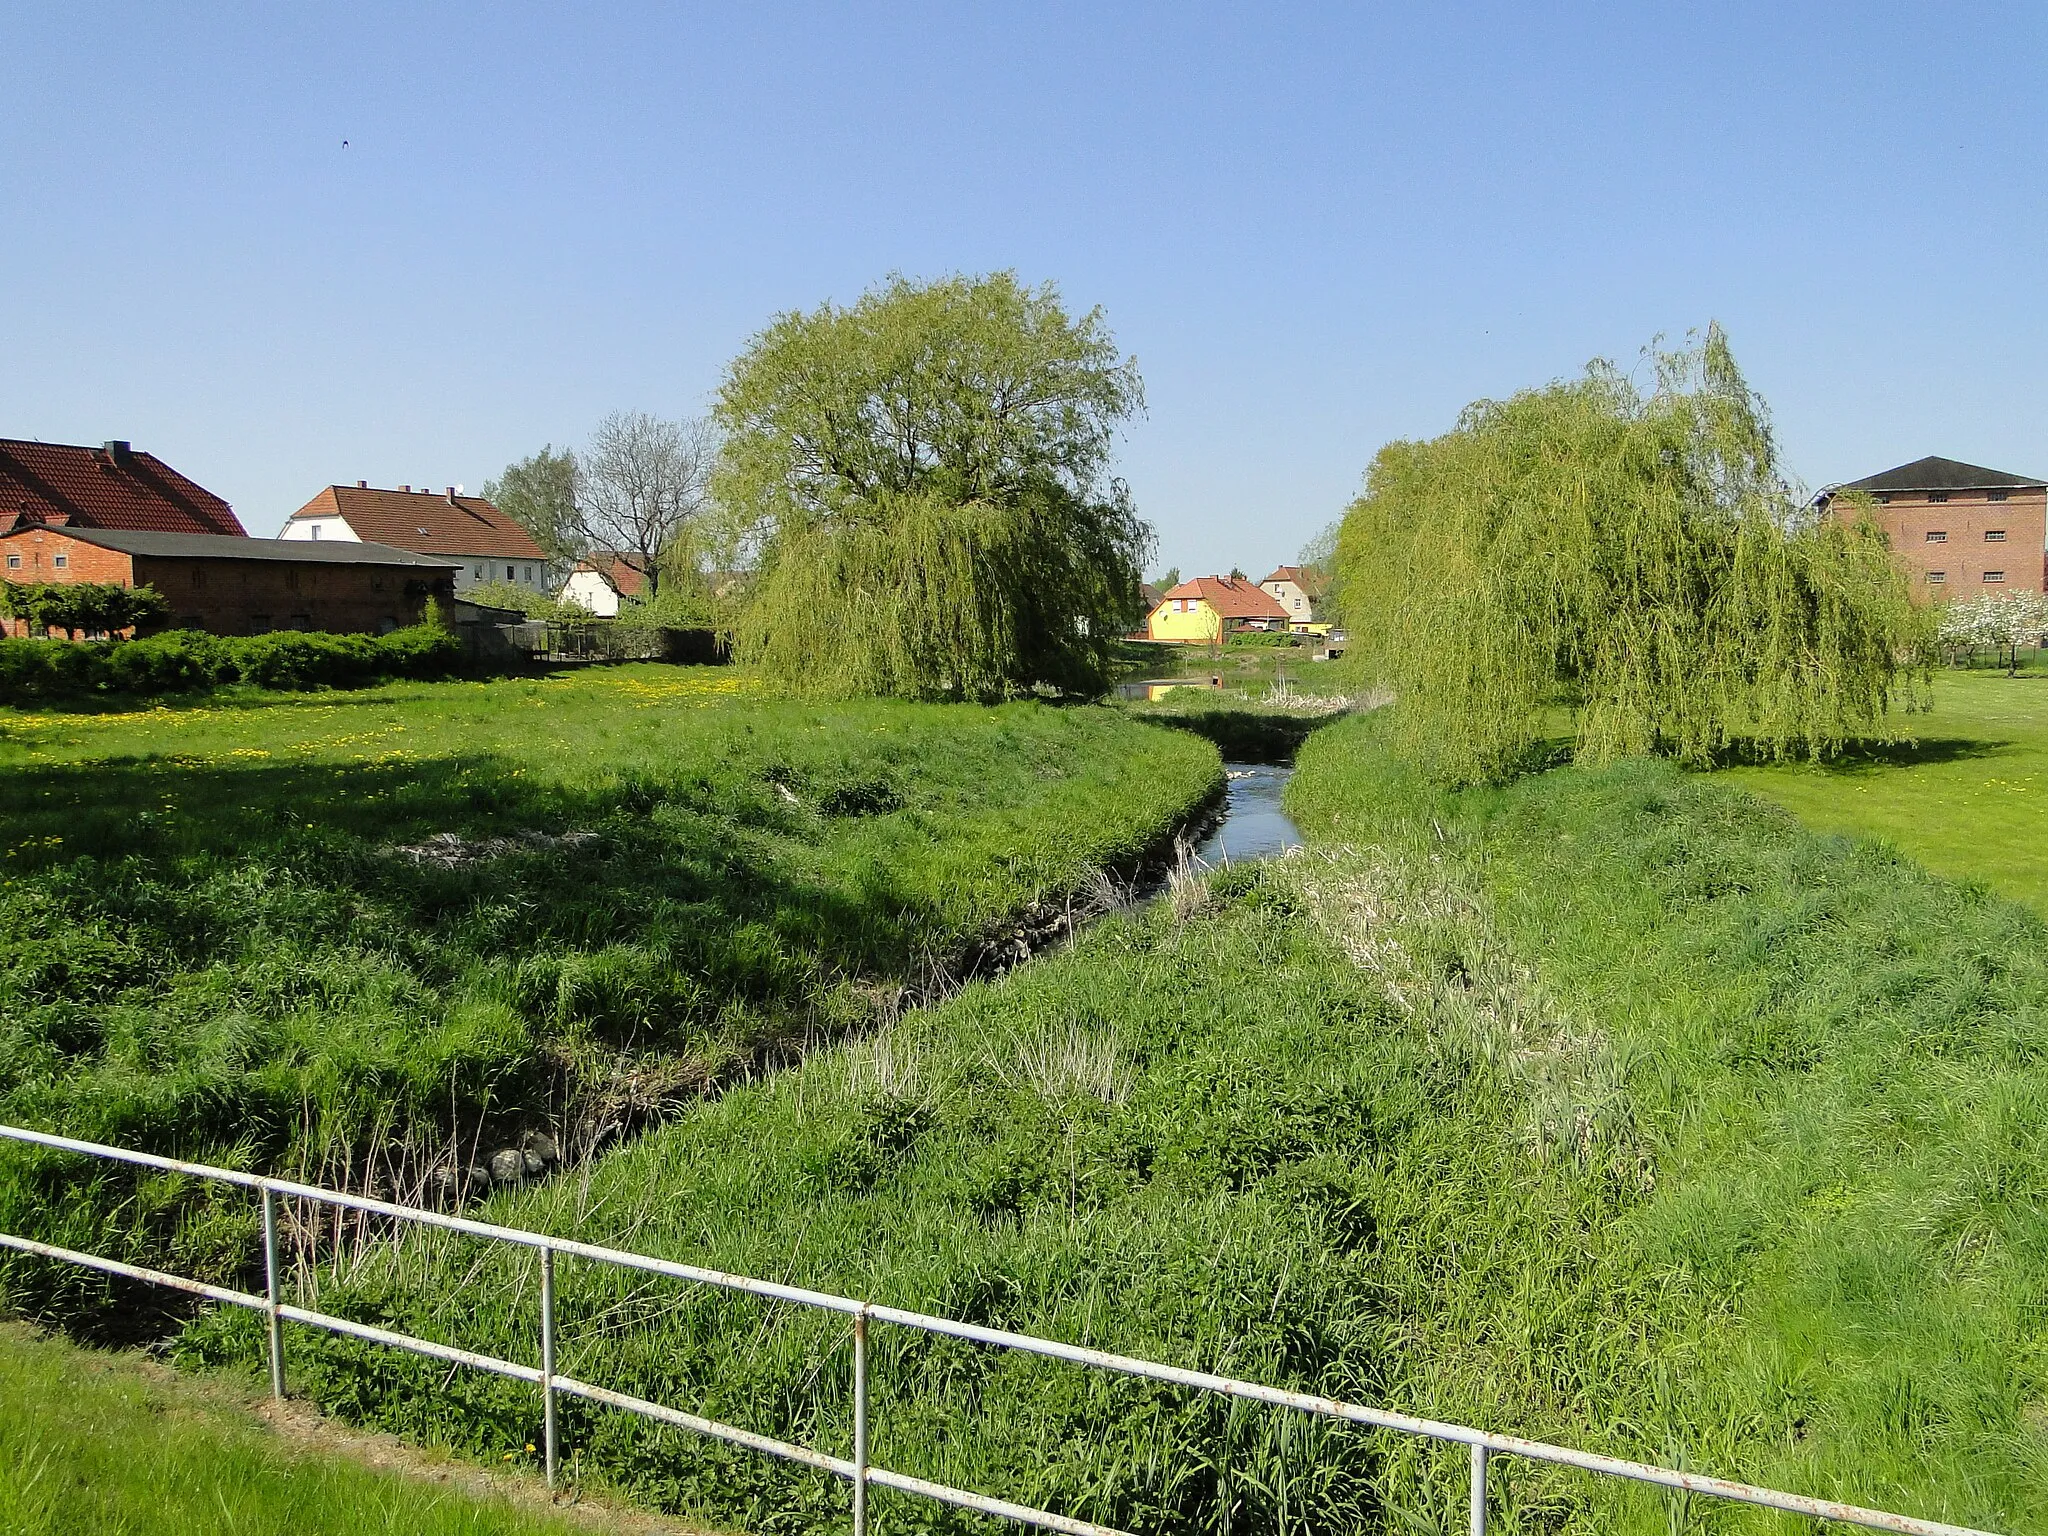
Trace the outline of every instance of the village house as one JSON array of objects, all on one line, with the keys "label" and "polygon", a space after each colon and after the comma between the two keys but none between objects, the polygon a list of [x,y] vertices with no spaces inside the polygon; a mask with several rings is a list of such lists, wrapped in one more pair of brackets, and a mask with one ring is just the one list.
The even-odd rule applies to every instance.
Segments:
[{"label": "village house", "polygon": [[226,501],[195,483],[149,453],[135,450],[127,440],[108,440],[98,448],[0,438],[0,534],[28,526],[93,528],[232,537],[245,537],[245,530]]},{"label": "village house", "polygon": [[1842,491],[1858,491],[1872,498],[1875,519],[1887,534],[1892,550],[1910,572],[1915,596],[1937,601],[2003,591],[2043,592],[2048,567],[2048,482],[1939,457],[1927,457],[1840,487],[1818,499],[1823,510],[1830,509]]},{"label": "village house", "polygon": [[1165,594],[1148,616],[1147,635],[1151,640],[1184,643],[1216,643],[1235,631],[1285,629],[1289,614],[1274,597],[1247,579],[1208,575],[1184,581]]},{"label": "village house", "polygon": [[[450,563],[369,542],[316,543],[220,535],[28,523],[0,535],[0,572],[7,580],[28,583],[83,583],[152,587],[170,602],[172,626],[228,635],[254,635],[278,629],[382,633],[420,621],[427,598],[452,599],[455,567]],[[26,634],[25,622],[5,621],[8,634]]]},{"label": "village house", "polygon": [[552,588],[548,557],[527,531],[484,498],[463,495],[452,485],[439,494],[405,485],[392,489],[374,488],[360,480],[353,486],[330,485],[292,515],[279,537],[287,541],[372,542],[424,556],[454,568],[456,596],[486,584],[509,584],[546,596]]},{"label": "village house", "polygon": [[1285,610],[1291,629],[1305,631],[1322,621],[1320,610],[1325,584],[1320,572],[1307,567],[1281,566],[1260,583],[1260,587]]},{"label": "village house", "polygon": [[646,577],[638,555],[594,553],[578,563],[564,584],[560,594],[560,600],[586,608],[594,617],[617,618],[623,600],[640,598],[646,587]]}]

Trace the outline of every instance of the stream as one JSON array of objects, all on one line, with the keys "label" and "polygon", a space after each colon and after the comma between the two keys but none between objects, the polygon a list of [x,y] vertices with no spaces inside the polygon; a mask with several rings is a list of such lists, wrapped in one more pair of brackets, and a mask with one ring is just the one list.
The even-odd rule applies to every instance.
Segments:
[{"label": "stream", "polygon": [[1275,855],[1302,845],[1302,835],[1283,809],[1282,800],[1286,786],[1294,771],[1293,766],[1226,761],[1227,801],[1223,817],[1196,850],[1196,857],[1212,867]]}]

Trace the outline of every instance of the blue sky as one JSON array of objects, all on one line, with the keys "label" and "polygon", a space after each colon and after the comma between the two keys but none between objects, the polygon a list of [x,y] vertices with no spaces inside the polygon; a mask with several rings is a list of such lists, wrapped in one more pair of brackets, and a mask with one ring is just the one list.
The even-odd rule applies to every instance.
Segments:
[{"label": "blue sky", "polygon": [[542,442],[578,442],[608,409],[701,413],[727,361],[774,312],[853,297],[882,274],[1011,269],[1104,311],[1145,375],[1151,405],[1124,440],[1120,466],[1160,537],[1159,567],[1265,571],[1340,512],[1381,442],[1445,430],[1461,407],[1718,319],[1775,413],[1790,468],[1817,485],[1931,453],[2048,475],[2047,7],[1715,5],[1385,7],[927,6],[493,6],[11,7],[0,19],[0,436],[134,440],[224,495],[263,534],[329,481],[475,486]]}]

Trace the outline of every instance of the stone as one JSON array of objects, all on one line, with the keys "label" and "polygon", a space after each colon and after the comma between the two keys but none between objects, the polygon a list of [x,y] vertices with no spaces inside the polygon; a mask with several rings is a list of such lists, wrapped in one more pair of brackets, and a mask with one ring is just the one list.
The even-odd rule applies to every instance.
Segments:
[{"label": "stone", "polygon": [[539,1157],[544,1164],[552,1165],[560,1161],[559,1145],[551,1135],[543,1131],[530,1131],[522,1139],[522,1149]]},{"label": "stone", "polygon": [[526,1172],[526,1155],[516,1148],[506,1148],[493,1153],[489,1160],[489,1173],[492,1180],[500,1185],[519,1182]]},{"label": "stone", "polygon": [[523,1170],[527,1176],[536,1177],[544,1173],[547,1165],[537,1152],[529,1149],[522,1152]]}]

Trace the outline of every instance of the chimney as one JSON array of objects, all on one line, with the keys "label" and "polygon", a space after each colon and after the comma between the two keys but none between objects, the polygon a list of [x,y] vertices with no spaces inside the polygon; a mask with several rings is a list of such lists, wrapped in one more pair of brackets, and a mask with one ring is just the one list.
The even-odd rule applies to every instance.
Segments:
[{"label": "chimney", "polygon": [[368,489],[368,484],[366,479],[359,479],[356,484],[358,489]]},{"label": "chimney", "polygon": [[108,440],[103,443],[103,450],[112,465],[122,468],[128,468],[132,460],[132,446],[129,440]]},{"label": "chimney", "polygon": [[411,492],[412,488],[408,482],[407,484],[401,484],[398,489],[402,492]]},{"label": "chimney", "polygon": [[456,487],[451,485],[446,488],[446,495],[451,504],[456,504],[457,494]]}]

